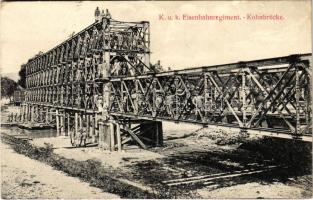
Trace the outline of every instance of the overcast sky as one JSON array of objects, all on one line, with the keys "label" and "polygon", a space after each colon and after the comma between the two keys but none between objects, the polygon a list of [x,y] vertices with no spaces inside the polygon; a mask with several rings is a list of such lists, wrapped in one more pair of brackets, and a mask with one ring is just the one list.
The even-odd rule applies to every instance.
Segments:
[{"label": "overcast sky", "polygon": [[[165,68],[179,69],[193,67],[274,57],[300,53],[311,53],[311,1],[243,1],[188,2],[100,2],[21,2],[1,3],[0,18],[0,45],[1,49],[0,56],[0,66],[2,75],[10,74],[11,77],[18,72],[20,65],[40,51],[47,51],[68,38],[73,31],[78,32],[94,22],[94,11],[97,5],[103,9],[108,8],[113,18],[122,21],[150,21],[151,41],[151,62],[155,63],[158,59]],[[205,14],[212,15],[236,15],[245,16],[249,14],[275,14],[282,15],[285,19],[281,21],[251,21],[247,20],[235,21],[185,21],[181,20],[167,21],[159,21],[159,14],[180,16],[184,14],[191,15]]]}]

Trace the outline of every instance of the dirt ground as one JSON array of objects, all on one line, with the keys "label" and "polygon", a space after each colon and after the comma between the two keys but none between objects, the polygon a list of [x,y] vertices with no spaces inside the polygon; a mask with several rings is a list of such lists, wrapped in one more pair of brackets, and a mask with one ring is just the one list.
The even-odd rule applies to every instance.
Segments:
[{"label": "dirt ground", "polygon": [[301,189],[299,189],[280,183],[276,182],[270,185],[263,185],[259,183],[255,182],[251,182],[253,183],[242,184],[234,186],[222,188],[210,191],[202,189],[203,190],[198,191],[203,198],[220,198],[218,199],[229,198],[233,196],[237,198],[263,198],[267,199],[272,198],[280,198],[284,199],[291,198],[297,199],[304,198],[303,193],[305,192]]},{"label": "dirt ground", "polygon": [[[125,146],[123,152],[110,152],[94,146],[83,148],[73,148],[68,137],[35,138],[30,142],[36,146],[52,145],[53,152],[68,159],[83,161],[90,159],[100,161],[103,167],[113,178],[133,186],[149,191],[157,190],[171,193],[171,198],[312,198],[312,149],[311,144],[306,144],[296,141],[288,141],[276,139],[264,139],[256,137],[244,137],[229,129],[213,128],[205,128],[185,124],[163,123],[164,137],[164,147],[150,147],[147,151],[134,146]],[[68,177],[64,173],[56,171],[46,165],[15,153],[6,144],[2,152],[7,156],[1,156],[2,182],[2,191],[3,197],[27,198],[70,198],[119,198],[111,194],[105,193],[99,189],[91,187],[75,178]],[[8,129],[2,129],[1,132],[10,133]]]},{"label": "dirt ground", "polygon": [[[111,152],[94,147],[80,148],[72,148],[67,137],[41,138],[35,139],[31,142],[37,146],[43,146],[48,143],[53,145],[54,152],[67,158],[84,161],[90,159],[101,161],[103,167],[118,170],[117,174],[112,173],[112,176],[140,188],[148,190],[152,190],[156,187],[165,187],[177,191],[177,197],[184,198],[299,198],[307,198],[311,197],[311,174],[307,172],[298,175],[294,175],[292,169],[286,168],[285,164],[279,163],[272,159],[264,157],[260,152],[256,152],[241,148],[242,140],[238,134],[229,130],[218,129],[212,130],[203,129],[197,126],[169,124],[164,124],[164,133],[165,143],[163,147],[159,147],[151,148],[147,151],[133,146],[127,146],[123,152]],[[249,138],[246,140],[256,140],[260,138]]]},{"label": "dirt ground", "polygon": [[89,186],[90,185],[81,181],[77,178],[69,177],[65,173],[55,170],[51,167],[22,155],[15,153],[8,145],[1,143],[1,178],[2,182],[1,187],[2,198],[9,199],[16,199],[20,198],[25,199],[40,199],[51,198],[56,199],[60,198],[71,199],[75,199],[90,198],[94,199],[105,198],[105,199],[120,198],[117,195],[104,192],[97,188]]}]

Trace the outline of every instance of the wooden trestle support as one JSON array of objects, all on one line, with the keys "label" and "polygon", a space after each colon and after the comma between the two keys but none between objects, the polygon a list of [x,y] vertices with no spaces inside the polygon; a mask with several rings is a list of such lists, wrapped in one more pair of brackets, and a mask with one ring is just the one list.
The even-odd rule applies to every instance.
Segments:
[{"label": "wooden trestle support", "polygon": [[83,146],[87,144],[96,144],[110,150],[121,150],[123,144],[133,141],[143,148],[148,144],[155,145],[162,145],[162,120],[199,124],[237,127],[244,130],[272,131],[276,134],[282,132],[297,138],[302,138],[311,133],[312,117],[310,85],[310,55],[299,55],[221,65],[158,73],[150,66],[150,37],[149,22],[122,22],[114,20],[106,14],[97,19],[95,23],[49,51],[38,55],[31,59],[23,66],[26,70],[26,99],[21,106],[21,121],[27,122],[55,124],[59,136],[70,136],[73,146]]},{"label": "wooden trestle support", "polygon": [[[37,55],[22,66],[26,69],[26,99],[21,106],[21,121],[25,123],[36,123],[51,124],[56,126],[57,136],[70,136],[71,142],[73,146],[83,146],[87,144],[98,144],[103,147],[113,150],[121,150],[123,144],[130,141],[137,141],[141,147],[146,147],[139,137],[143,137],[147,140],[151,140],[151,136],[139,136],[146,133],[144,128],[147,121],[141,120],[139,124],[130,120],[126,123],[125,120],[119,120],[109,115],[108,111],[108,107],[110,99],[110,92],[109,81],[111,76],[140,75],[145,74],[150,71],[153,71],[150,66],[150,37],[149,22],[122,22],[111,19],[108,15],[97,17],[96,22],[91,25],[82,31],[74,35],[69,39],[47,52]],[[153,131],[157,133],[162,132],[161,122],[151,122],[159,128]],[[136,123],[140,128],[131,127]],[[154,144],[160,144],[159,138]]]}]

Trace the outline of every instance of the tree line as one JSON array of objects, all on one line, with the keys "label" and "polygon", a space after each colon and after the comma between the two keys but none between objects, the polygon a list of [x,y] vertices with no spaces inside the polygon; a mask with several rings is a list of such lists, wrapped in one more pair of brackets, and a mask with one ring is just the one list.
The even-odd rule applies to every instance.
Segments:
[{"label": "tree line", "polygon": [[7,77],[5,77],[1,76],[1,98],[9,98],[11,101],[12,95],[13,97],[14,92],[18,87],[19,86],[23,88],[25,88],[26,84],[26,72],[25,67],[22,66],[18,73],[19,75],[19,79],[17,82]]}]

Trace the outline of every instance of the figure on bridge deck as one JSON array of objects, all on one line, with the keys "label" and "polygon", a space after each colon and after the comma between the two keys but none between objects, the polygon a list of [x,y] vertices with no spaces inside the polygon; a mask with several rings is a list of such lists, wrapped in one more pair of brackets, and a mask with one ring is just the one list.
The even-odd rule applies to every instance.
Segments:
[{"label": "figure on bridge deck", "polygon": [[81,55],[84,56],[87,54],[88,49],[90,42],[90,36],[87,30],[84,37],[84,41],[82,46]]},{"label": "figure on bridge deck", "polygon": [[154,64],[154,69],[158,72],[160,72],[164,71],[162,65],[161,67],[161,63],[159,59],[155,65]]},{"label": "figure on bridge deck", "polygon": [[65,91],[64,86],[61,86],[61,90],[60,99],[60,104],[63,105],[64,103],[64,101],[63,96]]},{"label": "figure on bridge deck", "polygon": [[109,48],[109,44],[110,46],[109,41],[110,39],[109,28],[107,25],[104,30],[102,31],[104,31],[103,35],[104,39],[104,46],[105,48]]},{"label": "figure on bridge deck", "polygon": [[86,68],[88,69],[86,70],[87,72],[87,79],[85,80],[90,81],[92,77],[91,76],[91,72],[92,74],[91,69]]},{"label": "figure on bridge deck", "polygon": [[96,50],[97,49],[97,45],[98,39],[99,38],[98,33],[99,33],[96,27],[94,27],[92,35],[91,48],[91,50]]},{"label": "figure on bridge deck", "polygon": [[104,10],[102,8],[101,14],[101,18],[105,18],[106,16]]},{"label": "figure on bridge deck", "polygon": [[123,42],[123,37],[122,33],[118,34],[117,35],[117,49],[120,49],[121,51]]},{"label": "figure on bridge deck", "polygon": [[106,61],[104,61],[101,65],[101,62],[98,66],[96,76],[98,78],[103,78],[104,73],[103,75],[103,69],[108,69],[106,66]]},{"label": "figure on bridge deck", "polygon": [[113,32],[110,38],[110,48],[112,49],[116,49],[117,43],[117,36],[115,32]]},{"label": "figure on bridge deck", "polygon": [[101,95],[95,95],[94,98],[96,106],[96,109],[100,112],[102,112],[104,110],[103,105],[103,99]]},{"label": "figure on bridge deck", "polygon": [[103,102],[103,107],[104,109],[108,108],[106,109],[110,110],[119,111],[115,109],[111,109],[114,108],[114,107],[120,109],[118,104],[115,100],[114,102],[115,98],[114,95],[112,95],[109,97],[109,101],[108,102],[106,101]]},{"label": "figure on bridge deck", "polygon": [[94,80],[99,78],[99,70],[98,72],[99,68],[98,66],[100,65],[96,64],[93,66],[93,67],[91,75],[91,80]]},{"label": "figure on bridge deck", "polygon": [[138,31],[139,30],[135,29],[137,31],[134,32],[133,43],[133,48],[136,50],[140,50],[142,48],[140,40],[140,36]]},{"label": "figure on bridge deck", "polygon": [[123,102],[122,100],[123,104],[123,110],[126,112],[130,111],[129,110],[129,102],[128,97],[126,94],[123,98]]},{"label": "figure on bridge deck", "polygon": [[129,69],[129,74],[132,76],[136,75],[136,72],[134,68],[132,67],[127,68]]},{"label": "figure on bridge deck", "polygon": [[195,107],[195,111],[194,109],[196,116],[199,112],[201,114],[202,111],[204,111],[204,97],[200,95],[196,95],[198,96],[194,96],[192,99],[192,102]]},{"label": "figure on bridge deck", "polygon": [[128,69],[127,63],[126,62],[122,62],[121,65],[121,70],[120,75],[127,75],[129,70]]},{"label": "figure on bridge deck", "polygon": [[174,102],[175,104],[175,95],[169,95],[165,97],[165,102],[167,114],[171,117],[174,117],[174,113],[172,111],[175,107]]},{"label": "figure on bridge deck", "polygon": [[108,19],[111,19],[111,15],[108,9],[106,9],[106,13],[105,17]]},{"label": "figure on bridge deck", "polygon": [[129,46],[129,34],[130,33],[126,32],[122,34],[122,49],[129,50],[130,49]]},{"label": "figure on bridge deck", "polygon": [[155,99],[155,106],[157,110],[162,109],[161,107],[163,102],[163,98],[162,95],[158,94]]},{"label": "figure on bridge deck", "polygon": [[95,14],[95,22],[101,21],[100,20],[100,12],[99,7],[96,7]]},{"label": "figure on bridge deck", "polygon": [[116,59],[114,61],[113,67],[112,65],[111,75],[119,75],[120,69],[121,71],[121,66],[119,61]]}]

